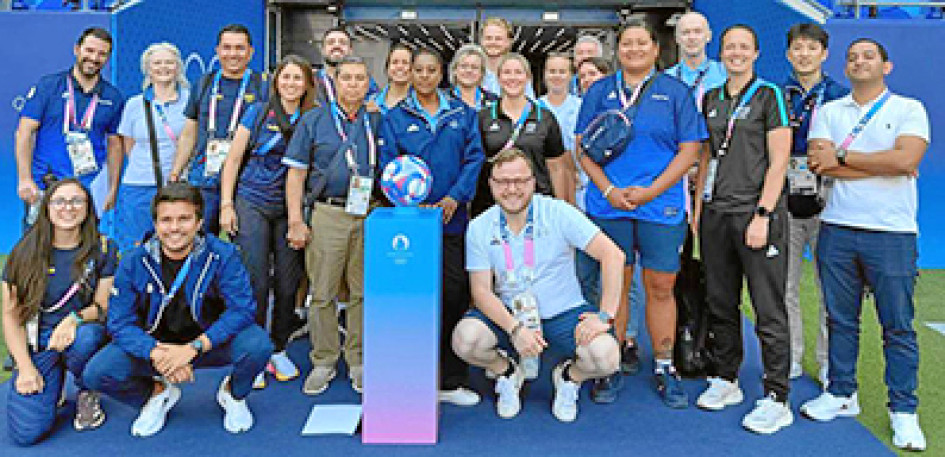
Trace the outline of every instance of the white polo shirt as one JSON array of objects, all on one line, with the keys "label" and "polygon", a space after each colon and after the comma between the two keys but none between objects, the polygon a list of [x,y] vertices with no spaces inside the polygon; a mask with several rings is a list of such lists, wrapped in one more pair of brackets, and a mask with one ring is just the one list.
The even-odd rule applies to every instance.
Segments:
[{"label": "white polo shirt", "polygon": [[[915,176],[874,176],[860,179],[836,179],[825,209],[821,216],[823,222],[862,229],[891,232],[917,233],[917,192]],[[930,131],[928,117],[924,106],[917,100],[892,94],[847,149],[867,154],[893,149],[897,138],[901,136],[916,136],[930,142]],[[860,120],[883,95],[862,106],[855,103],[852,94],[827,103],[818,111],[811,124],[808,140],[821,139],[828,140],[839,146]]]}]

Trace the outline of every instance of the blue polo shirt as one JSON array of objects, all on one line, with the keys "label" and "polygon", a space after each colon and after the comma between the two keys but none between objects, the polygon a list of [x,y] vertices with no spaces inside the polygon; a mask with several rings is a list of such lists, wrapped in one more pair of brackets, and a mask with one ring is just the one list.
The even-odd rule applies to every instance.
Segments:
[{"label": "blue polo shirt", "polygon": [[[681,61],[675,65],[665,70],[666,73],[680,80],[692,89],[693,95],[697,103],[701,102],[701,97],[710,90],[721,86],[727,81],[727,72],[724,67],[720,62],[706,58],[697,68],[690,68],[685,62]],[[703,73],[698,87],[694,87],[697,80]]]},{"label": "blue polo shirt", "polygon": [[379,151],[380,155],[379,166],[380,171],[389,162],[399,155],[412,155],[421,158],[429,167],[433,178],[430,193],[422,203],[435,204],[448,195],[458,202],[459,206],[449,223],[444,226],[444,234],[463,234],[468,222],[468,204],[475,194],[478,177],[484,161],[484,155],[476,112],[460,100],[445,97],[440,91],[439,95],[440,105],[436,115],[431,116],[420,107],[414,93],[403,100],[384,117],[380,130]]},{"label": "blue polo shirt", "polygon": [[[133,139],[134,143],[131,150],[127,152],[127,164],[122,179],[122,184],[156,186],[150,142],[151,138],[147,125],[144,108],[144,97],[153,98],[153,89],[149,87],[144,94],[133,96],[128,100],[122,113],[118,131],[120,135]],[[157,142],[159,160],[162,172],[162,177],[166,180],[170,174],[176,149],[175,139],[179,137],[186,120],[183,113],[190,93],[189,89],[179,87],[177,98],[166,103],[152,102],[152,114]],[[173,137],[169,137],[160,113],[165,115]]]},{"label": "blue polo shirt", "polygon": [[[649,186],[666,168],[678,153],[680,143],[701,142],[709,137],[703,116],[698,112],[689,87],[672,77],[657,72],[648,91],[639,102],[639,107],[633,123],[633,137],[623,154],[606,165],[603,170],[613,185],[619,188],[630,186]],[[589,182],[586,200],[588,215],[605,219],[637,219],[672,225],[681,223],[685,215],[685,190],[681,180],[647,204],[632,211],[619,210],[612,207],[593,182]],[[595,117],[607,110],[622,108],[617,90],[626,90],[628,99],[632,96],[617,73],[606,77],[592,85],[584,96],[575,131],[580,135]]]},{"label": "blue polo shirt", "polygon": [[[197,86],[191,93],[184,114],[187,118],[198,122],[198,130],[194,156],[192,160],[188,181],[193,185],[205,188],[217,188],[219,184],[219,175],[208,177],[204,176],[206,158],[205,151],[208,140],[208,128],[210,101],[213,91],[213,82],[216,72],[204,75]],[[243,79],[232,79],[225,77],[221,77],[216,112],[216,125],[215,138],[226,138],[237,96]],[[252,72],[246,89],[238,118],[242,116],[247,108],[254,103],[267,100],[267,86],[264,76],[251,70],[246,70]]]},{"label": "blue polo shirt", "polygon": [[378,142],[381,117],[379,113],[369,113],[362,107],[353,119],[342,114],[340,122],[348,138],[348,143],[344,142],[338,131],[330,106],[322,105],[305,113],[297,125],[296,130],[288,146],[283,162],[288,167],[309,170],[308,188],[310,189],[316,181],[327,174],[327,182],[324,189],[318,198],[346,198],[350,176],[350,171],[342,147],[350,144],[354,145],[354,159],[357,163],[358,172],[362,176],[379,176],[380,152],[376,151],[378,168],[372,172],[370,168],[368,136],[366,128],[369,124],[376,146]]},{"label": "blue polo shirt", "polygon": [[807,92],[792,74],[782,86],[790,108],[789,114],[793,133],[792,150],[792,156],[807,156],[807,141],[812,115],[826,103],[843,97],[850,93],[850,89],[833,80],[829,75],[823,74],[822,80]]},{"label": "blue polo shirt", "polygon": [[[281,131],[274,110],[268,109],[268,103],[258,102],[248,108],[241,119],[241,125],[251,132],[244,155],[245,164],[241,172],[236,190],[237,195],[252,203],[262,205],[285,204],[285,178],[288,170],[282,162],[287,148],[287,142]],[[298,114],[289,115],[289,122],[298,121]]]},{"label": "blue polo shirt", "polygon": [[[91,91],[85,92],[75,79],[71,69],[45,76],[30,90],[20,116],[34,120],[40,123],[36,136],[31,167],[34,180],[40,188],[44,188],[42,177],[50,173],[59,178],[74,176],[72,163],[67,151],[63,129],[63,124],[68,93],[67,78],[71,78],[73,83],[76,109],[76,124],[80,123],[94,95],[98,93],[99,99],[88,134],[100,172],[104,169],[107,156],[107,138],[117,133],[124,100],[118,89],[100,77],[98,81]],[[80,177],[81,182],[87,187],[98,174],[94,173]],[[73,126],[73,132],[78,130]]]}]

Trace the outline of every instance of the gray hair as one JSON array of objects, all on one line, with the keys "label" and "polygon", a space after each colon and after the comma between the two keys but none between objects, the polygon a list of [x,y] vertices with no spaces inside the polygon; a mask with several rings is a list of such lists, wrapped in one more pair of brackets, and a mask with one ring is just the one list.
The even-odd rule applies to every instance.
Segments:
[{"label": "gray hair", "polygon": [[190,86],[184,74],[184,65],[181,57],[180,52],[176,46],[167,42],[160,42],[149,45],[142,54],[140,61],[142,74],[144,75],[142,88],[145,89],[153,84],[148,73],[148,69],[152,56],[159,51],[166,51],[172,54],[176,62],[178,70],[176,80],[180,88],[185,88]]},{"label": "gray hair", "polygon": [[588,43],[592,43],[596,46],[599,51],[597,57],[602,57],[604,50],[603,45],[599,38],[593,35],[582,35],[576,40],[574,47],[575,49],[579,44]]},{"label": "gray hair", "polygon": [[482,78],[485,76],[487,57],[482,47],[477,44],[469,43],[462,46],[457,50],[449,65],[449,81],[451,85],[456,85],[456,75],[460,61],[470,55],[475,55],[479,58],[481,66],[481,74],[479,83],[481,86]]}]

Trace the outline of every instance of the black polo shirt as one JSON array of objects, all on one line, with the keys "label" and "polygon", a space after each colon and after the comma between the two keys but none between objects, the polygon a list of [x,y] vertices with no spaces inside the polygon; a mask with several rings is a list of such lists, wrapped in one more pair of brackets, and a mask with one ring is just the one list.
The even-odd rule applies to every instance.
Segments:
[{"label": "black polo shirt", "polygon": [[[531,160],[535,169],[536,191],[553,197],[553,190],[546,160],[559,157],[565,153],[560,127],[552,112],[537,102],[531,102],[531,110],[514,145],[525,153]],[[494,202],[488,183],[491,169],[488,159],[496,155],[511,137],[516,121],[509,118],[500,107],[500,101],[482,109],[478,112],[478,118],[482,141],[487,161],[482,167],[475,197],[472,202],[472,213],[473,217],[489,208]]]},{"label": "black polo shirt", "polygon": [[[714,210],[729,213],[745,213],[754,211],[758,203],[770,163],[767,144],[767,133],[776,128],[789,127],[789,119],[785,102],[780,89],[775,85],[759,79],[760,86],[736,118],[729,147],[724,157],[718,157],[718,152],[725,138],[729,117],[757,78],[756,76],[740,93],[733,96],[727,92],[727,84],[711,90],[705,94],[702,106],[710,136],[709,143],[712,157],[719,160],[712,200],[706,205]],[[783,191],[776,206],[784,205]]]}]

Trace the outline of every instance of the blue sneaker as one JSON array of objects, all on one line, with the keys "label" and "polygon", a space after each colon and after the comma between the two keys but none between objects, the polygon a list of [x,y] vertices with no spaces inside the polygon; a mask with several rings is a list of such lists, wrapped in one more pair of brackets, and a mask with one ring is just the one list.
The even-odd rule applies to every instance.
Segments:
[{"label": "blue sneaker", "polygon": [[656,387],[657,391],[660,395],[665,405],[671,408],[680,409],[688,408],[688,396],[682,385],[681,379],[674,371],[666,370],[655,375]]},{"label": "blue sneaker", "polygon": [[600,404],[609,404],[615,402],[623,383],[622,375],[619,372],[603,378],[595,379],[591,388],[591,398],[593,402]]}]

